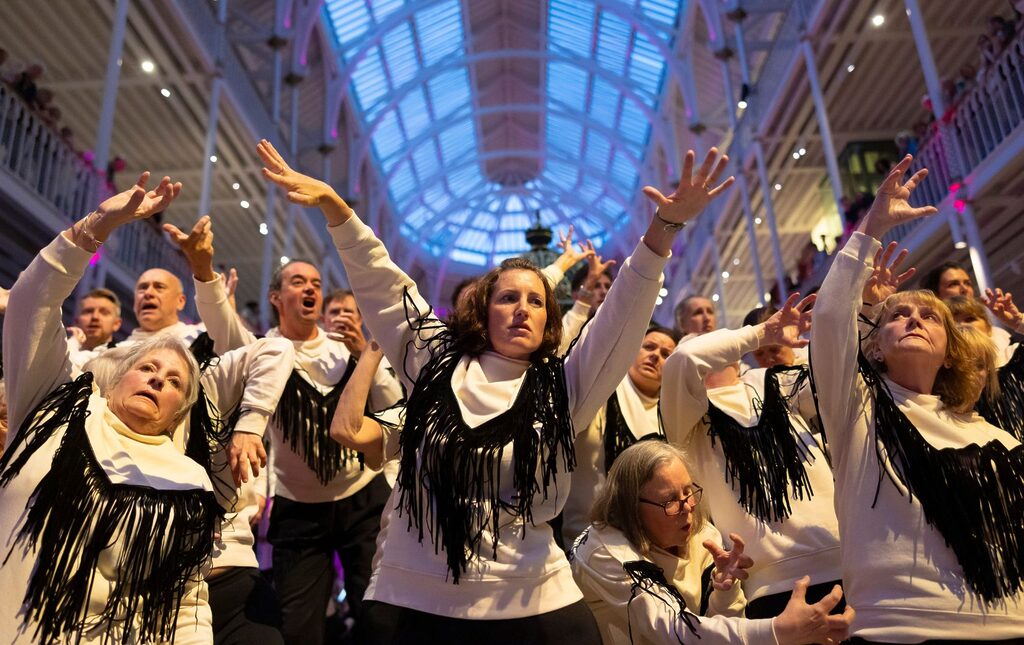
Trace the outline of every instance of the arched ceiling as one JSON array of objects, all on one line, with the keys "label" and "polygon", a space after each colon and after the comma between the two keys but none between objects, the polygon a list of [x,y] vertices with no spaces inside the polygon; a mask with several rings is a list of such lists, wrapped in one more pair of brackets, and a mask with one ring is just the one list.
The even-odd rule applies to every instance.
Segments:
[{"label": "arched ceiling", "polygon": [[566,228],[570,223],[600,246],[626,227],[640,182],[650,177],[652,141],[673,152],[671,127],[660,111],[684,1],[672,0],[504,0],[493,2],[430,0],[403,3],[399,0],[327,0],[322,17],[333,41],[363,137],[350,163],[372,162],[385,187],[387,208],[399,221],[400,237],[426,265],[446,259],[449,267],[471,273],[529,249],[524,236],[537,210],[544,225]]}]

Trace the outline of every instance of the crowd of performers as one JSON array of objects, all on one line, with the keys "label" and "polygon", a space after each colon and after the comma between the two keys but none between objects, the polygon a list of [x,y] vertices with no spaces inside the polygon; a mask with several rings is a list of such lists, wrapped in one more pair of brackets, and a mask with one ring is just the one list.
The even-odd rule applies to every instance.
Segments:
[{"label": "crowd of performers", "polygon": [[[718,328],[712,302],[694,295],[678,303],[675,330],[649,324],[676,234],[733,182],[714,148],[698,166],[691,150],[674,191],[643,190],[656,209],[643,236],[615,274],[594,249],[564,240],[562,257],[548,268],[514,258],[465,285],[441,319],[375,235],[327,183],[296,172],[265,139],[256,146],[265,176],[300,206],[320,208],[352,289],[323,296],[319,271],[310,261],[290,261],[275,272],[268,295],[277,325],[259,339],[244,325],[214,264],[212,223],[204,216],[189,233],[164,225],[191,265],[200,326],[179,320],[186,299],[179,279],[159,267],[139,275],[133,305],[139,328],[114,344],[121,306],[110,291],[91,291],[77,303],[81,339],[69,338],[60,314],[96,251],[112,232],[170,208],[182,187],[166,177],[148,191],[149,173],[59,234],[21,274],[10,293],[3,331],[3,366],[9,429],[0,465],[0,643],[325,643],[325,616],[339,558],[357,643],[778,643],[1024,641],[1024,430],[1023,353],[1013,341],[1024,325],[1011,294],[996,290],[979,301],[963,268],[944,264],[909,291],[906,251],[880,242],[893,227],[936,211],[907,202],[926,169],[906,179],[910,156],[894,168],[815,295],[752,311],[739,329]],[[268,537],[274,558],[271,580],[260,575],[251,525],[264,511],[267,478],[274,480]],[[580,263],[573,281],[575,305],[562,315],[552,287]]]}]

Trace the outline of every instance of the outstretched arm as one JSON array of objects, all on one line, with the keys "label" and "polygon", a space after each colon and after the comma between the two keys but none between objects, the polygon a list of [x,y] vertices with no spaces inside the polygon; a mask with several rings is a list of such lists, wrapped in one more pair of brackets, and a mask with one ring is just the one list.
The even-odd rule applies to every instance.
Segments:
[{"label": "outstretched arm", "polygon": [[[857,317],[865,297],[872,297],[865,287],[875,273],[875,257],[882,259],[880,240],[893,226],[937,212],[934,207],[912,208],[907,200],[916,186],[928,173],[924,168],[904,183],[902,179],[913,159],[908,155],[893,170],[880,186],[874,202],[855,233],[836,257],[822,285],[814,315],[815,323],[811,336],[811,367],[820,402],[822,422],[832,448],[841,461],[848,439],[844,432],[852,415],[862,408],[862,393],[857,384],[860,341]],[[893,269],[883,281],[898,280]]]},{"label": "outstretched arm", "polygon": [[165,176],[156,189],[147,192],[145,187],[151,175],[146,171],[131,188],[107,199],[93,211],[67,229],[39,253],[11,289],[3,337],[3,351],[10,424],[17,429],[28,413],[57,386],[70,379],[72,369],[68,352],[67,335],[61,321],[61,304],[71,293],[81,278],[93,254],[117,227],[139,219],[144,219],[167,208],[181,190],[181,183],[174,184]]},{"label": "outstretched arm", "polygon": [[718,150],[711,148],[698,172],[693,173],[694,151],[687,152],[682,177],[676,190],[667,197],[653,187],[644,187],[644,193],[659,207],[647,231],[629,259],[625,262],[602,305],[589,325],[584,330],[577,345],[566,357],[565,371],[574,423],[577,429],[585,429],[620,382],[635,359],[647,329],[662,282],[662,271],[669,258],[671,246],[675,236],[688,221],[694,218],[733,181],[732,177],[715,186],[728,160],[725,156],[717,160]]},{"label": "outstretched arm", "polygon": [[[263,176],[286,191],[289,200],[303,206],[320,208],[325,218],[368,328],[410,391],[421,368],[430,358],[429,348],[424,346],[408,319],[426,315],[431,309],[420,294],[416,285],[392,260],[381,242],[328,184],[291,169],[269,141],[262,140],[256,149],[264,165]],[[426,321],[428,326],[442,324],[431,314]]]},{"label": "outstretched arm", "polygon": [[355,368],[341,395],[333,416],[330,428],[330,437],[348,449],[364,453],[365,463],[375,470],[383,466],[383,434],[380,424],[374,420],[365,416],[367,400],[377,370],[384,355],[375,341],[371,341]]}]

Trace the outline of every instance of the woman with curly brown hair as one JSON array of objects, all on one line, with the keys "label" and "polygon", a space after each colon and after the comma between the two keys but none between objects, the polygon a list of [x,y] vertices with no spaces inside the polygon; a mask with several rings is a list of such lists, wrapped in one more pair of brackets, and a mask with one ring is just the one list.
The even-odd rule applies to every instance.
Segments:
[{"label": "woman with curly brown hair", "polygon": [[410,391],[403,427],[397,437],[402,468],[382,523],[376,567],[359,627],[363,643],[454,641],[500,643],[599,642],[599,632],[547,523],[559,513],[568,493],[576,429],[584,429],[624,376],[639,347],[653,309],[675,234],[731,183],[731,178],[716,186],[727,160],[712,149],[695,174],[693,152],[688,153],[678,189],[667,197],[649,186],[643,191],[659,208],[632,256],[626,261],[603,306],[564,360],[556,356],[561,325],[548,284],[532,265],[509,260],[482,278],[448,326],[434,315],[411,279],[392,262],[381,242],[329,185],[291,170],[266,140],[258,145],[265,177],[282,187],[292,202],[322,209],[369,328]]},{"label": "woman with curly brown hair", "polygon": [[[896,225],[937,212],[933,206],[912,207],[907,199],[926,174],[924,169],[902,182],[912,159],[908,156],[888,175],[860,226],[837,256],[818,295],[811,341],[811,364],[820,404],[822,422],[832,452],[835,478],[835,506],[840,528],[842,573],[847,600],[858,611],[852,630],[853,642],[998,641],[1019,642],[1024,618],[1024,464],[1024,447],[1007,433],[966,412],[972,405],[978,366],[946,306],[929,291],[892,293],[863,287],[892,283],[886,267],[879,265],[881,240]],[[863,304],[881,303],[871,317],[874,329],[862,343],[857,318]]]}]

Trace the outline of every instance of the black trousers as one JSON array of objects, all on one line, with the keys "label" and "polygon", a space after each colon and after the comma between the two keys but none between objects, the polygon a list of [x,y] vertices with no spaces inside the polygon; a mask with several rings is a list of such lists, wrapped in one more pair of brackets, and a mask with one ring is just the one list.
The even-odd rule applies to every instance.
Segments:
[{"label": "black trousers", "polygon": [[[764,618],[772,618],[781,614],[784,610],[792,595],[792,591],[763,596],[749,602],[745,609],[745,617],[749,619]],[[843,586],[841,580],[815,584],[808,587],[806,594],[806,604],[813,604],[818,602],[831,592],[835,585]],[[835,614],[841,614],[846,610],[845,596],[830,613]]]},{"label": "black trousers", "polygon": [[262,645],[283,645],[284,641],[281,632],[281,612],[277,597],[269,581],[264,579],[256,567],[230,567],[208,579],[209,594],[215,645],[249,645],[255,643]]},{"label": "black trousers", "polygon": [[446,617],[375,601],[366,601],[361,620],[357,623],[355,642],[359,645],[405,645],[412,643],[427,645],[485,644],[490,645],[601,645],[601,636],[593,615],[582,600],[564,608],[535,616],[516,619],[492,620],[470,620]]},{"label": "black trousers", "polygon": [[343,566],[347,601],[357,621],[365,592],[371,576],[371,565],[381,518],[390,491],[383,476],[377,476],[364,488],[350,497],[333,502],[317,503],[302,503],[276,495],[271,513],[268,538],[273,548],[273,580],[281,602],[284,640],[290,645],[320,645],[324,642],[325,614],[334,579],[333,556],[336,552]]}]

